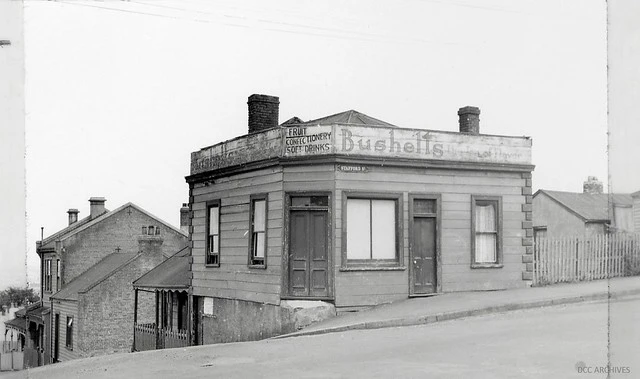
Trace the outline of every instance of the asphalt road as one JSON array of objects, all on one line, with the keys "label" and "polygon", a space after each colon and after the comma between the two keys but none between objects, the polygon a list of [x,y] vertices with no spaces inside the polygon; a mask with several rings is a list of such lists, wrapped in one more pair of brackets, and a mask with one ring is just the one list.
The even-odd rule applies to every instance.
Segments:
[{"label": "asphalt road", "polygon": [[417,378],[605,378],[604,367],[607,363],[609,330],[611,339],[611,360],[613,369],[621,373],[610,377],[640,378],[640,297],[636,296],[617,300],[566,305],[468,318],[420,326],[350,332],[247,343],[217,345],[130,354],[120,354],[63,363],[27,371],[0,375],[1,379],[16,378],[92,378],[252,378],[343,378],[360,377]]}]

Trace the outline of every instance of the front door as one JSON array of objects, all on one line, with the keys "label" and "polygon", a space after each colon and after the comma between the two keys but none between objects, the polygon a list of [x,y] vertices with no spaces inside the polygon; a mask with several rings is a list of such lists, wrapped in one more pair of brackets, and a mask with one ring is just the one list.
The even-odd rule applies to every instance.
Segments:
[{"label": "front door", "polygon": [[436,199],[413,199],[412,239],[411,243],[412,267],[412,275],[411,280],[412,290],[412,294],[417,295],[431,294],[437,292],[437,244],[436,240],[437,236],[437,216],[436,209],[437,203]]},{"label": "front door", "polygon": [[325,298],[329,296],[328,272],[328,211],[324,209],[305,209],[291,208],[289,215],[289,262],[288,267],[289,273],[289,295],[293,297],[316,297]]}]

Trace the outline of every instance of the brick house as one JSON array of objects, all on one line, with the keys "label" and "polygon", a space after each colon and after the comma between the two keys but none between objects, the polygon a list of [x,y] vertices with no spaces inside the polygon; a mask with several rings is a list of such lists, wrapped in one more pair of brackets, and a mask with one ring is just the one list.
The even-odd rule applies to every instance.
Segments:
[{"label": "brick house", "polygon": [[261,339],[295,329],[295,310],[305,299],[329,303],[339,311],[360,309],[412,296],[428,296],[443,292],[500,289],[528,286],[532,278],[531,141],[528,137],[510,137],[479,134],[479,108],[465,107],[458,110],[459,132],[401,128],[353,110],[305,122],[296,117],[278,125],[279,98],[255,94],[249,97],[249,134],[191,153],[191,174],[186,178],[190,189],[191,284],[194,344]]},{"label": "brick house", "polygon": [[25,314],[27,345],[38,353],[37,362],[43,364],[114,351],[131,349],[131,327],[133,320],[133,292],[131,282],[187,245],[187,232],[176,228],[132,203],[125,204],[112,211],[105,209],[105,198],[91,197],[90,202],[90,214],[82,219],[78,219],[79,210],[73,208],[68,211],[69,226],[38,242],[36,251],[41,259],[41,285],[42,301],[36,306],[27,309]]},{"label": "brick house", "polygon": [[533,195],[533,224],[535,237],[561,238],[571,236],[582,236],[586,237],[613,232],[619,232],[634,233],[632,208],[633,202],[632,196],[628,194],[609,194],[603,193],[603,185],[594,177],[590,177],[583,183],[583,193],[557,191],[540,189]]}]

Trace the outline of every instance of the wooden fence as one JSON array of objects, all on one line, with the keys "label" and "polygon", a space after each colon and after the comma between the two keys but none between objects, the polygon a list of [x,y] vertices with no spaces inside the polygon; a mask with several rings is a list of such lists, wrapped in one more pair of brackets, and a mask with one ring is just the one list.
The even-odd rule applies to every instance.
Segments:
[{"label": "wooden fence", "polygon": [[640,234],[604,234],[589,238],[537,239],[534,244],[534,277],[533,284],[538,286],[556,283],[568,282],[585,281],[640,274]]},{"label": "wooden fence", "polygon": [[185,347],[189,346],[189,336],[187,330],[169,330],[161,328],[156,328],[156,326],[153,322],[152,324],[134,324],[135,342],[135,351],[141,351],[159,349]]}]

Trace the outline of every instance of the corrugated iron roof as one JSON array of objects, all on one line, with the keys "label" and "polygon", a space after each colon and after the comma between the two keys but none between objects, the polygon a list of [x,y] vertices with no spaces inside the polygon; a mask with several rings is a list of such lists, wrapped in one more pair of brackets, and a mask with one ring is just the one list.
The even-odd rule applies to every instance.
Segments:
[{"label": "corrugated iron roof", "polygon": [[304,122],[304,124],[323,125],[340,124],[355,125],[378,126],[397,128],[398,127],[394,125],[381,120],[376,119],[367,115],[354,110],[350,110],[343,112],[317,119]]},{"label": "corrugated iron roof", "polygon": [[51,296],[53,299],[78,300],[78,293],[85,292],[112,275],[122,267],[139,255],[135,253],[112,253],[100,261],[66,285],[62,289]]},{"label": "corrugated iron roof", "polygon": [[19,318],[15,318],[8,321],[4,322],[5,328],[11,328],[18,331],[19,332],[24,334],[26,331],[25,322],[26,324],[26,319],[23,317]]},{"label": "corrugated iron roof", "polygon": [[169,258],[133,282],[133,286],[137,288],[188,288],[190,284],[189,273],[189,249],[186,247]]},{"label": "corrugated iron roof", "polygon": [[633,200],[630,194],[599,194],[579,193],[558,191],[542,190],[536,191],[536,197],[540,192],[544,193],[585,220],[586,221],[598,221],[609,220],[609,201],[611,200],[613,205],[627,207],[633,205]]}]

